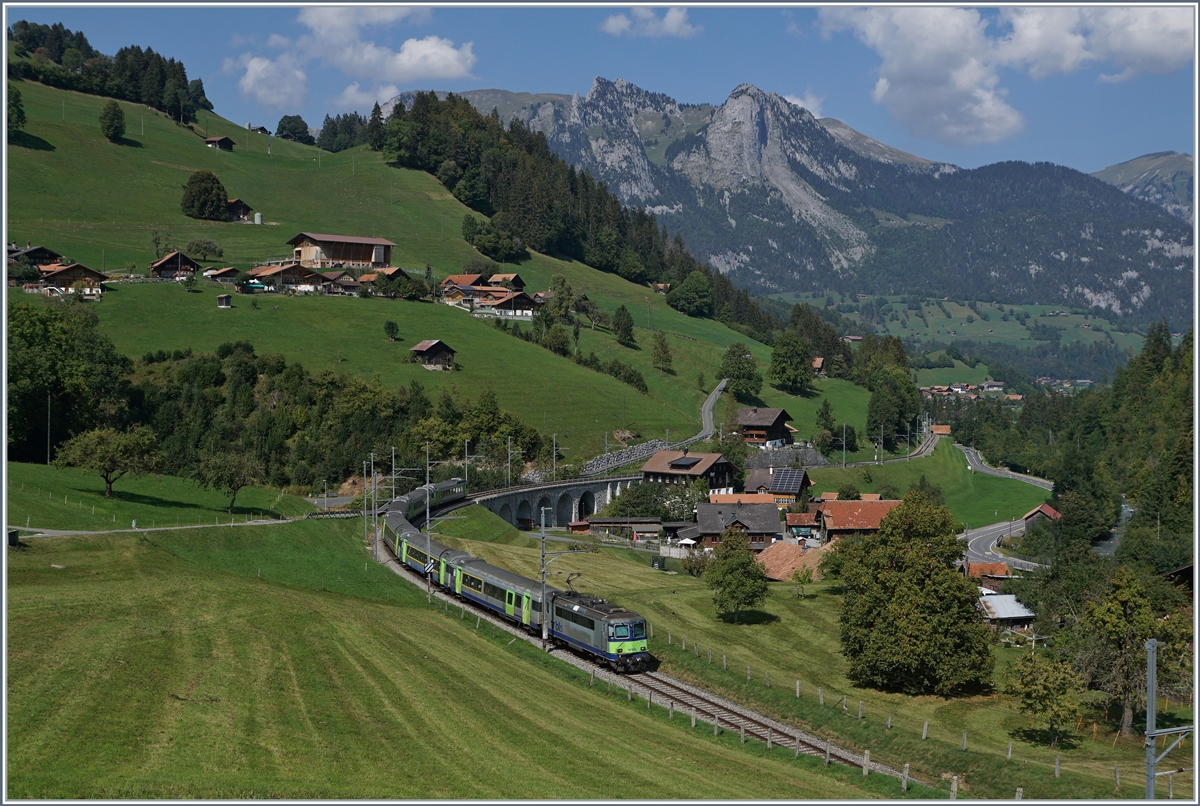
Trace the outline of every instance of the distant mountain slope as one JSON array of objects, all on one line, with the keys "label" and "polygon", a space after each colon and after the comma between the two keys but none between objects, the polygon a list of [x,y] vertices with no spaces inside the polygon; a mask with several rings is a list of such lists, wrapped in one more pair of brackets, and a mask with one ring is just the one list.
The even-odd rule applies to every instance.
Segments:
[{"label": "distant mountain slope", "polygon": [[1108,167],[1091,175],[1116,186],[1134,197],[1160,205],[1170,213],[1188,222],[1192,220],[1193,208],[1194,159],[1191,155],[1168,151],[1148,154],[1129,161]]},{"label": "distant mountain slope", "polygon": [[[669,228],[681,232],[692,252],[755,293],[821,289],[881,293],[949,294],[980,299],[1098,307],[1144,320],[1168,316],[1174,321],[1192,318],[1192,240],[1190,228],[1159,207],[1078,171],[1046,163],[1004,163],[971,170],[925,160],[873,140],[838,121],[817,119],[807,110],[749,84],[740,85],[720,106],[682,104],[624,81],[596,78],[586,96],[530,96],[512,115],[543,134],[558,155],[606,183],[624,201],[656,213]],[[518,104],[516,93],[493,95],[505,101],[506,109]]]}]

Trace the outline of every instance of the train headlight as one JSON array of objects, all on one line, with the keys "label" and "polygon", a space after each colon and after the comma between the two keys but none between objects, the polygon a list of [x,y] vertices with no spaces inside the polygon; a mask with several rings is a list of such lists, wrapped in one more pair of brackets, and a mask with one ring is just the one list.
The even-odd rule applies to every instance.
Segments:
[{"label": "train headlight", "polygon": [[622,654],[624,649],[618,648],[617,651],[618,654]]}]

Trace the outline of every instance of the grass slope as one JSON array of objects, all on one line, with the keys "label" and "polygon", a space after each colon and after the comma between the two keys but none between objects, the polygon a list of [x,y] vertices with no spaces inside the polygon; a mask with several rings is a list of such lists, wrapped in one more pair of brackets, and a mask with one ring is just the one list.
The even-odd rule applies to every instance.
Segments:
[{"label": "grass slope", "polygon": [[[105,498],[103,480],[95,473],[8,461],[6,497],[8,525],[43,529],[96,531],[129,527],[135,519],[141,528],[163,525],[209,524],[218,519],[229,524],[228,495],[199,488],[191,481],[172,476],[125,478],[114,483],[112,498]],[[234,509],[235,519],[293,517],[311,511],[315,508],[302,498],[264,489],[248,488],[239,492]]]},{"label": "grass slope", "polygon": [[[211,237],[225,248],[225,256],[212,264],[249,267],[264,258],[289,253],[285,240],[303,230],[383,236],[397,242],[392,261],[418,272],[431,264],[436,279],[455,272],[476,253],[459,237],[462,216],[468,211],[429,174],[387,167],[381,155],[358,148],[336,154],[274,139],[268,156],[266,136],[251,134],[230,122],[206,113],[193,131],[135,104],[122,104],[127,120],[126,143],[114,146],[100,135],[97,118],[106,100],[20,81],[28,120],[25,134],[9,142],[9,237],[42,243],[88,265],[111,270],[130,262],[144,268],[154,258],[148,233],[154,228],[168,228],[181,246],[196,237]],[[416,377],[435,390],[453,384],[470,393],[490,384],[503,406],[520,411],[530,423],[559,434],[569,461],[583,461],[603,451],[604,432],[627,426],[648,438],[670,431],[676,439],[696,432],[703,398],[696,376],[703,373],[707,391],[715,382],[723,351],[734,341],[745,341],[765,371],[771,350],[712,320],[689,318],[667,307],[663,296],[582,264],[534,253],[516,268],[532,290],[549,287],[551,276],[558,272],[610,313],[624,303],[634,315],[638,349],[623,348],[608,332],[583,330],[580,349],[631,364],[644,373],[650,396],[491,329],[459,310],[401,301],[262,297],[258,311],[239,298],[233,310],[216,310],[213,285],[190,297],[176,286],[115,286],[98,307],[105,330],[128,356],[187,347],[208,352],[225,340],[249,338],[260,351],[280,352],[314,370],[330,367],[399,384]],[[271,226],[194,221],[180,213],[181,186],[194,169],[214,170],[232,197],[244,198]],[[398,362],[409,346],[424,338],[441,338],[457,349],[466,373],[442,375]],[[868,392],[840,381],[828,383],[836,414],[864,428]],[[809,426],[821,398],[795,398],[768,387],[762,394],[767,406],[788,406],[802,432]],[[651,363],[650,328],[666,332],[674,357],[673,373],[662,373]],[[230,154],[203,147],[204,133],[230,135],[238,144]],[[382,322],[396,319],[404,341],[393,345],[383,339]],[[541,392],[548,378],[553,378],[554,395]]]},{"label": "grass slope", "polygon": [[[848,681],[839,638],[840,593],[834,584],[824,581],[806,587],[807,598],[798,599],[793,585],[773,582],[768,600],[760,610],[744,613],[738,625],[718,618],[704,580],[651,570],[645,557],[631,558],[628,551],[603,549],[595,553],[560,557],[553,567],[558,585],[569,572],[580,572],[576,588],[603,596],[645,616],[655,627],[651,647],[663,670],[694,681],[850,747],[871,750],[872,758],[896,767],[911,763],[913,774],[947,787],[950,775],[959,775],[960,795],[1010,799],[1020,786],[1028,799],[1113,798],[1113,765],[1121,765],[1122,790],[1114,796],[1139,798],[1145,788],[1139,772],[1145,753],[1137,740],[1113,743],[1119,715],[1114,709],[1109,720],[1103,709],[1086,711],[1078,736],[1053,750],[1045,745],[1042,729],[1017,711],[1014,703],[999,693],[1019,650],[996,646],[995,693],[957,698],[907,695],[857,688]],[[538,550],[449,538],[445,542],[531,578],[538,574]],[[1167,720],[1184,725],[1192,712],[1175,707]],[[1062,778],[1054,778],[1054,755],[1061,755]],[[963,731],[968,734],[968,751],[960,751]],[[1013,742],[1012,762],[1005,761],[1008,742]],[[925,720],[929,720],[928,739],[920,739]],[[858,701],[863,700],[863,720],[857,719]],[[1092,723],[1096,723],[1098,740],[1091,741]],[[801,697],[795,697],[795,681],[800,681]],[[1181,760],[1191,751],[1174,751]]]},{"label": "grass slope", "polygon": [[[350,573],[365,556],[349,522],[239,528],[219,542],[205,529],[100,538],[44,538],[8,555],[8,797],[21,798],[458,798],[855,798],[897,795],[898,782],[875,775],[864,783],[853,769],[822,770],[819,760],[794,760],[787,749],[741,748],[731,732],[715,740],[706,730],[629,703],[619,691],[588,687],[587,675],[531,648],[429,607],[413,586],[372,562],[358,575],[376,589],[369,598],[306,589],[311,579],[337,561]],[[277,576],[256,578],[250,566],[273,560]]]},{"label": "grass slope", "polygon": [[843,484],[852,483],[862,492],[872,492],[889,483],[903,493],[924,475],[928,483],[942,488],[949,508],[958,522],[979,526],[1017,518],[1047,499],[1049,494],[1046,490],[1015,480],[968,471],[964,455],[947,439],[940,439],[932,457],[856,468],[817,468],[809,471],[814,484],[811,491],[814,498],[822,492],[836,492]]}]

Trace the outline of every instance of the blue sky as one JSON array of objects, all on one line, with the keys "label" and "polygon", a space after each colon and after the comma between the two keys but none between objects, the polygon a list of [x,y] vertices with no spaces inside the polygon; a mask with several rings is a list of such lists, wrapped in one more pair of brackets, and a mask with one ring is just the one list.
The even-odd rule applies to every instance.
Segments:
[{"label": "blue sky", "polygon": [[190,78],[201,77],[218,113],[234,121],[274,126],[283,114],[299,114],[314,126],[327,114],[356,109],[365,114],[373,101],[409,89],[480,89],[586,94],[594,76],[621,79],[685,102],[719,104],[740,83],[751,83],[801,103],[820,116],[835,117],[873,138],[923,157],[974,167],[1002,160],[1050,161],[1089,172],[1154,151],[1195,152],[1194,8],[1096,7],[963,8],[837,7],[826,8],[648,7],[571,8],[353,7],[180,8],[27,7],[8,5],[7,21],[57,22],[85,32],[93,46],[111,55],[124,45],[137,44],[183,60]]}]

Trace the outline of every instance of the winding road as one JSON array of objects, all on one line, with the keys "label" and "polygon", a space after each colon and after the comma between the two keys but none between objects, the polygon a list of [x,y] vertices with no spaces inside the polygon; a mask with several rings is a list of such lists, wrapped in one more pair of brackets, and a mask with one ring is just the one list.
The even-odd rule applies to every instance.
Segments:
[{"label": "winding road", "polygon": [[[1041,566],[1035,563],[1005,556],[995,552],[995,545],[1002,537],[1010,535],[1019,529],[1023,529],[1023,524],[1018,525],[1015,521],[1005,521],[966,531],[960,539],[966,542],[966,561],[974,563],[1005,562],[1011,567],[1023,570],[1035,570]],[[998,477],[1007,478],[1027,483],[1049,491],[1054,490],[1052,481],[989,466],[975,449],[956,443],[955,447],[962,451],[966,458],[968,467],[975,471]]]}]

